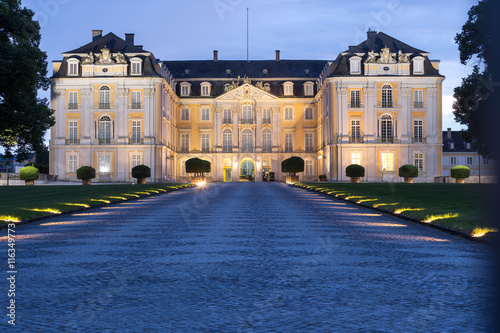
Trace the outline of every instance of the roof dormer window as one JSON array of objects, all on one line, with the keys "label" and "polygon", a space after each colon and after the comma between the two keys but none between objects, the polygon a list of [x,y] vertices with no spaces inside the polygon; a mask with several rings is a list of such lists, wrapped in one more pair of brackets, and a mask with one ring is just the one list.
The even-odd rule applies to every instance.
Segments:
[{"label": "roof dormer window", "polygon": [[133,58],[129,61],[131,61],[131,75],[141,75],[142,73],[142,60],[139,58]]},{"label": "roof dormer window", "polygon": [[413,74],[420,74],[420,75],[424,74],[424,58],[420,56],[416,56],[418,57],[413,58]]},{"label": "roof dormer window", "polygon": [[350,67],[350,74],[354,75],[358,75],[361,74],[361,58],[358,56],[354,56],[349,59]]},{"label": "roof dormer window", "polygon": [[68,60],[68,75],[73,76],[77,76],[79,73],[79,62],[78,60],[73,58]]},{"label": "roof dormer window", "polygon": [[180,84],[180,86],[181,92],[180,90],[181,96],[190,96],[191,90],[190,91],[191,85],[191,84],[187,82],[184,82]]},{"label": "roof dormer window", "polygon": [[284,95],[287,96],[293,96],[293,88],[294,84],[292,82],[288,81],[283,84],[284,91]]},{"label": "roof dormer window", "polygon": [[308,82],[304,83],[304,95],[307,96],[313,96],[314,94],[314,83],[312,82]]},{"label": "roof dormer window", "polygon": [[211,86],[211,84],[207,82],[202,82],[200,86],[201,86],[201,96],[210,96]]}]

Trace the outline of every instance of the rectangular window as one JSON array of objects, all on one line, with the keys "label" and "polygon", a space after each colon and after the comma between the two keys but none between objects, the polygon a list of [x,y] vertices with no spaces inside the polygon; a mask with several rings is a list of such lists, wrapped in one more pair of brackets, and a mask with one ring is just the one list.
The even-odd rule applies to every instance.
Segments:
[{"label": "rectangular window", "polygon": [[188,108],[185,108],[181,109],[181,121],[189,121],[189,110]]},{"label": "rectangular window", "polygon": [[423,60],[414,60],[414,73],[422,73],[424,72],[423,67]]},{"label": "rectangular window", "polygon": [[350,142],[354,143],[358,143],[362,142],[361,133],[361,121],[358,119],[354,120],[351,120],[351,125]]},{"label": "rectangular window", "polygon": [[423,108],[423,90],[414,90],[413,94],[414,108]]},{"label": "rectangular window", "polygon": [[201,121],[210,121],[210,108],[202,108],[201,111]]},{"label": "rectangular window", "polygon": [[414,120],[413,123],[413,141],[416,143],[422,143],[423,141],[423,120]]},{"label": "rectangular window", "polygon": [[271,109],[263,109],[262,114],[262,123],[265,124],[270,124],[271,122]]},{"label": "rectangular window", "polygon": [[293,107],[285,107],[284,110],[284,120],[293,120]]},{"label": "rectangular window", "polygon": [[223,114],[223,123],[226,124],[231,124],[232,120],[232,110],[230,109],[224,109]]},{"label": "rectangular window", "polygon": [[485,157],[483,159],[483,164],[486,165],[489,163],[489,159]]},{"label": "rectangular window", "polygon": [[305,91],[303,92],[305,92],[305,96],[310,96],[314,95],[314,86],[311,84],[309,84],[304,86]]},{"label": "rectangular window", "polygon": [[306,160],[305,163],[305,168],[306,176],[314,176],[313,160]]},{"label": "rectangular window", "polygon": [[134,109],[140,109],[141,107],[141,92],[139,91],[132,91],[131,96],[131,108]]},{"label": "rectangular window", "polygon": [[306,152],[314,152],[314,134],[312,133],[306,133],[305,136],[305,142]]},{"label": "rectangular window", "polygon": [[467,161],[465,162],[469,165],[472,165],[473,163],[473,157],[467,157]]},{"label": "rectangular window", "polygon": [[109,153],[100,153],[98,157],[98,173],[111,173],[112,164],[111,163],[111,154]]},{"label": "rectangular window", "polygon": [[189,85],[182,85],[181,88],[181,96],[189,96],[190,92],[190,88]]},{"label": "rectangular window", "polygon": [[68,138],[69,144],[78,144],[78,121],[69,121],[68,124]]},{"label": "rectangular window", "polygon": [[308,120],[312,120],[314,119],[314,115],[313,108],[306,108],[305,113],[305,119]]},{"label": "rectangular window", "polygon": [[201,148],[202,152],[209,152],[210,150],[210,137],[209,133],[202,133],[201,136]]},{"label": "rectangular window", "polygon": [[232,152],[232,132],[229,130],[225,130],[223,133],[223,152]]},{"label": "rectangular window", "polygon": [[204,86],[201,86],[201,95],[204,96],[209,96],[210,94],[210,86],[206,85],[202,85]]},{"label": "rectangular window", "polygon": [[351,73],[360,73],[360,60],[352,60],[350,61],[351,69]]},{"label": "rectangular window", "polygon": [[68,157],[67,172],[70,173],[76,173],[76,171],[78,168],[78,154],[69,154]]},{"label": "rectangular window", "polygon": [[142,140],[141,139],[141,121],[137,120],[133,120],[135,121],[132,121],[132,125],[131,142],[133,144],[140,144]]},{"label": "rectangular window", "polygon": [[457,157],[450,157],[450,165],[457,165]]},{"label": "rectangular window", "polygon": [[78,109],[78,92],[76,91],[72,91],[68,92],[68,109]]},{"label": "rectangular window", "polygon": [[359,152],[354,152],[356,153],[351,153],[351,164],[363,165],[362,164],[361,159],[361,153]]},{"label": "rectangular window", "polygon": [[131,67],[132,65],[132,72],[130,73],[135,74],[141,74],[141,63],[139,62],[132,62]]},{"label": "rectangular window", "polygon": [[69,74],[72,75],[78,75],[78,63],[69,63]]},{"label": "rectangular window", "polygon": [[181,164],[181,168],[180,173],[182,177],[188,176],[188,174],[186,172],[186,161],[182,161]]},{"label": "rectangular window", "polygon": [[132,154],[131,157],[131,168],[134,168],[135,166],[142,165],[141,156],[142,158],[141,154]]},{"label": "rectangular window", "polygon": [[424,154],[422,153],[415,153],[414,156],[414,166],[418,168],[419,171],[423,171],[424,169]]},{"label": "rectangular window", "polygon": [[358,89],[354,89],[350,91],[350,107],[353,108],[359,108],[361,107],[360,96],[360,90]]},{"label": "rectangular window", "polygon": [[381,171],[394,171],[394,153],[381,153]]},{"label": "rectangular window", "polygon": [[189,150],[189,134],[185,133],[184,133],[182,134],[181,135],[181,140],[180,151],[183,152],[188,152]]},{"label": "rectangular window", "polygon": [[293,152],[293,134],[291,133],[286,133],[285,136],[285,152]]},{"label": "rectangular window", "polygon": [[284,95],[291,96],[293,95],[293,84],[288,84],[284,85]]}]

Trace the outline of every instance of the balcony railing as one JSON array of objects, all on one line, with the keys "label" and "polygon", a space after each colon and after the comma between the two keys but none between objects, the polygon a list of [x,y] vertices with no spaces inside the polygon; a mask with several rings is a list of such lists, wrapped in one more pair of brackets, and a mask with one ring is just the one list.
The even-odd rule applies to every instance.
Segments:
[{"label": "balcony railing", "polygon": [[99,138],[99,144],[109,144],[111,143],[111,139],[109,138]]},{"label": "balcony railing", "polygon": [[263,153],[268,153],[272,152],[272,147],[263,147],[262,150]]},{"label": "balcony railing", "polygon": [[252,147],[242,147],[241,150],[242,153],[252,153],[254,152],[254,148]]},{"label": "balcony railing", "polygon": [[222,151],[225,153],[231,153],[232,151],[232,147],[223,147]]},{"label": "balcony railing", "polygon": [[392,137],[380,137],[380,142],[387,143],[392,143],[394,142],[394,138]]},{"label": "balcony railing", "polygon": [[293,147],[285,147],[284,150],[284,152],[288,153],[289,152],[293,152]]},{"label": "balcony railing", "polygon": [[413,107],[416,108],[422,108],[424,107],[423,102],[414,102],[414,103]]},{"label": "balcony railing", "polygon": [[231,124],[232,123],[230,118],[224,118],[223,120],[223,124]]},{"label": "balcony railing", "polygon": [[66,145],[80,144],[80,140],[78,139],[66,139]]},{"label": "balcony railing", "polygon": [[110,109],[110,103],[99,103],[99,109]]},{"label": "balcony railing", "polygon": [[78,103],[69,103],[68,105],[68,109],[78,109]]},{"label": "balcony railing", "polygon": [[187,153],[189,152],[189,148],[187,147],[180,147],[179,150],[180,153]]},{"label": "balcony railing", "polygon": [[244,124],[252,124],[254,123],[253,119],[243,119],[245,118],[241,119],[241,123]]},{"label": "balcony railing", "polygon": [[263,124],[271,124],[271,118],[263,118],[262,121]]},{"label": "balcony railing", "polygon": [[133,102],[131,105],[131,108],[134,109],[141,109],[142,107],[141,103],[137,103]]},{"label": "balcony railing", "polygon": [[426,138],[422,137],[413,137],[412,140],[413,143],[426,143]]},{"label": "balcony railing", "polygon": [[307,147],[306,145],[305,152],[310,153],[315,152],[315,148],[313,147]]},{"label": "balcony railing", "polygon": [[360,131],[361,132],[354,132],[353,134],[352,130],[350,133],[349,131],[349,143],[363,143],[364,141],[364,133]]},{"label": "balcony railing", "polygon": [[354,102],[353,104],[352,102],[347,106],[350,108],[362,108],[363,106],[359,101],[358,102]]},{"label": "balcony railing", "polygon": [[393,102],[391,101],[383,101],[381,105],[382,108],[392,108],[393,106]]},{"label": "balcony railing", "polygon": [[131,144],[143,144],[144,140],[143,142],[143,138],[131,138],[130,143]]}]

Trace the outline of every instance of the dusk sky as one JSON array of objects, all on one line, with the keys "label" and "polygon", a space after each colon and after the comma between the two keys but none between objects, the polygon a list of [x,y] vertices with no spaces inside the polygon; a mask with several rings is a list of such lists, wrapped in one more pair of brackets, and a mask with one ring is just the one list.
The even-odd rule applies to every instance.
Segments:
[{"label": "dusk sky", "polygon": [[41,48],[48,53],[49,75],[52,75],[51,61],[63,59],[60,53],[71,50],[90,42],[92,29],[102,29],[104,34],[112,32],[121,37],[126,33],[135,33],[135,42],[162,60],[197,60],[212,59],[212,50],[219,49],[219,59],[233,60],[246,58],[246,12],[249,7],[250,27],[250,60],[275,59],[274,51],[280,49],[282,59],[307,59],[332,60],[349,45],[357,45],[365,39],[368,28],[385,33],[414,47],[430,52],[430,59],[441,59],[440,71],[445,77],[443,95],[444,118],[443,130],[451,126],[455,131],[464,127],[454,122],[452,113],[453,88],[461,84],[461,78],[470,73],[472,65],[466,66],[460,64],[458,50],[453,38],[467,19],[467,12],[478,0],[386,0],[354,1],[320,0],[205,0],[164,1],[159,0],[123,1],[109,0],[105,1],[47,0],[24,0],[23,5],[33,10],[41,26],[42,39]]}]

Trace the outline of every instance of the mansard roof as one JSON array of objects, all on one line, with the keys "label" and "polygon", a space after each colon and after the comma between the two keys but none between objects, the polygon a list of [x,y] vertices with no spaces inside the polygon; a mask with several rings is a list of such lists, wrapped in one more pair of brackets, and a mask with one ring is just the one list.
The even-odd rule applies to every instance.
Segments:
[{"label": "mansard roof", "polygon": [[74,50],[64,53],[68,53],[72,54],[77,53],[82,53],[87,54],[92,51],[94,53],[100,53],[100,50],[106,47],[113,53],[121,52],[122,54],[129,53],[150,53],[149,51],[143,50],[142,46],[138,46],[127,42],[113,33],[108,33],[107,35],[97,38],[91,42]]},{"label": "mansard roof", "polygon": [[[460,152],[477,152],[477,144],[476,140],[472,140],[470,149],[466,149],[466,143],[462,136],[461,131],[453,131],[443,131],[442,134],[443,148],[443,152],[450,153],[455,152],[459,153]],[[453,143],[453,149],[451,149],[450,143]]]}]

